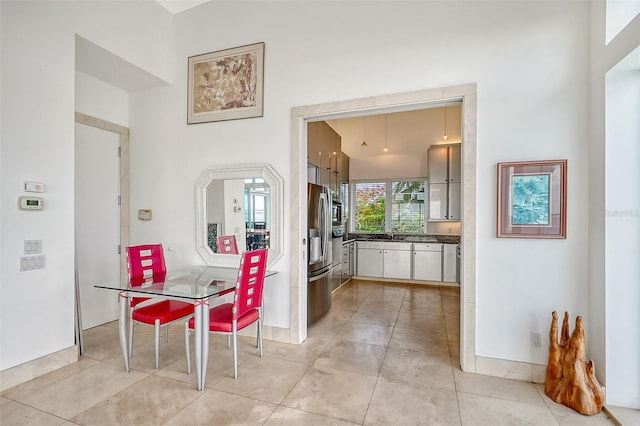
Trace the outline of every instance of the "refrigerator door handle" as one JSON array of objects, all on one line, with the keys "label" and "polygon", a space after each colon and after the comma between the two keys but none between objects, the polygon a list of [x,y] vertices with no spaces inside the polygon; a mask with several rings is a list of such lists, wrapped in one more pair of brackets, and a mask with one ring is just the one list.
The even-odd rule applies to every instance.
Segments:
[{"label": "refrigerator door handle", "polygon": [[324,278],[328,275],[329,275],[331,271],[330,269],[325,272],[322,273],[308,278],[308,282],[312,282],[317,281]]},{"label": "refrigerator door handle", "polygon": [[320,230],[322,241],[322,257],[323,261],[327,261],[327,247],[329,234],[328,217],[328,204],[327,195],[324,193],[320,194],[318,217],[318,223],[320,224],[321,230]]}]

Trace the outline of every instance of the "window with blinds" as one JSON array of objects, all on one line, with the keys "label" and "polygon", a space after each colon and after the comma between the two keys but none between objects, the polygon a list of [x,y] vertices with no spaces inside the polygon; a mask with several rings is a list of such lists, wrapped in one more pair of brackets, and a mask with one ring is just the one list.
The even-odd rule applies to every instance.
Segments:
[{"label": "window with blinds", "polygon": [[398,233],[423,233],[425,225],[425,181],[400,181],[391,183],[391,232]]},{"label": "window with blinds", "polygon": [[358,182],[354,184],[354,232],[382,233],[386,232],[405,233],[425,233],[425,180],[413,180],[399,181]]}]

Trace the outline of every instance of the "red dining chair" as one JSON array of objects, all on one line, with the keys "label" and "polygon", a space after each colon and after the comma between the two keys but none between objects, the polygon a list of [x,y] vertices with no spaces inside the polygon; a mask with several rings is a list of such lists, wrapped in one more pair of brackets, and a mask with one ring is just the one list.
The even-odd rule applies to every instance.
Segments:
[{"label": "red dining chair", "polygon": [[[257,345],[259,349],[260,357],[263,357],[262,338],[262,298],[268,249],[261,249],[253,251],[246,251],[242,254],[236,282],[234,303],[227,303],[211,308],[209,312],[209,332],[231,336],[233,343],[233,354],[234,378],[237,378],[237,332],[257,322]],[[191,373],[189,339],[189,331],[194,329],[194,317],[185,323],[185,344],[187,356],[187,369],[189,374]]]},{"label": "red dining chair", "polygon": [[227,236],[223,236],[217,237],[217,249],[218,253],[225,254],[239,254],[235,235],[231,235]]},{"label": "red dining chair", "polygon": [[[155,369],[159,368],[159,353],[160,327],[165,325],[165,341],[168,341],[168,325],[189,316],[194,313],[194,306],[190,303],[172,300],[165,300],[155,301],[151,298],[130,297],[130,309],[129,350],[129,358],[133,357],[132,352],[134,329],[134,323],[155,326]],[[162,244],[127,246],[127,263],[130,283],[131,287],[141,286],[146,283],[163,283],[166,276],[166,268]]]}]

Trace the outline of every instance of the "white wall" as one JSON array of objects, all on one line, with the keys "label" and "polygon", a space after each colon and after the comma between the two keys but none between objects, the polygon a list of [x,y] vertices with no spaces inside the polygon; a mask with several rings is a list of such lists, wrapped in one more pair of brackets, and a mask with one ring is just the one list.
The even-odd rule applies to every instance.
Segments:
[{"label": "white wall", "polygon": [[[140,208],[154,208],[154,220],[144,226],[132,222],[131,241],[159,240],[174,248],[167,258],[169,268],[200,260],[195,248],[194,182],[208,165],[268,162],[285,178],[284,241],[289,241],[290,131],[291,107],[467,83],[478,83],[477,353],[481,356],[545,364],[546,341],[540,349],[529,348],[529,332],[547,333],[552,309],[588,316],[587,294],[588,206],[588,157],[584,142],[588,139],[588,4],[583,2],[531,2],[212,2],[173,17],[173,46],[163,54],[169,58],[169,71],[149,66],[149,57],[166,39],[154,41],[145,36],[151,24],[164,20],[160,17],[142,15],[140,2],[113,2],[127,11],[129,25],[119,27],[128,37],[111,34],[103,19],[118,12],[89,3],[80,6],[56,3],[2,3],[2,66],[3,90],[9,80],[14,87],[2,96],[3,233],[12,224],[11,235],[3,236],[2,369],[72,344],[72,237],[73,173],[59,166],[73,158],[73,30],[82,19],[83,36],[159,75],[174,74],[174,85],[130,93],[131,165],[131,213]],[[498,161],[552,159],[569,159],[568,232],[567,240],[519,240],[495,239],[495,165]],[[258,42],[265,41],[265,114],[260,118],[186,126],[186,69],[188,56]],[[37,227],[12,207],[22,180],[28,177],[51,185],[51,207]],[[276,325],[288,322],[289,266],[286,260],[292,248],[285,245],[283,259],[273,267],[280,272],[265,295],[267,324]],[[23,238],[44,239],[47,258],[47,287],[40,287],[45,274],[15,272]],[[32,295],[31,286],[44,289],[37,299],[49,303],[53,333],[42,342],[36,321],[25,320],[35,307],[4,309]],[[5,357],[4,348],[19,340],[29,343]],[[4,326],[6,319],[25,325],[15,332]],[[30,57],[18,67],[25,52],[38,52],[45,56]],[[30,127],[33,109],[41,123]],[[54,74],[40,72],[41,67],[54,67]],[[138,52],[139,41],[152,47]],[[50,19],[63,11],[71,15]]]},{"label": "white wall", "polygon": [[[70,347],[74,345],[74,184],[75,34],[78,33],[124,57],[141,68],[166,78],[170,75],[166,64],[172,16],[155,2],[114,2],[106,3],[1,1],[2,68],[1,167],[2,201],[0,211],[2,235],[0,294],[0,371]],[[25,238],[43,240],[43,253],[46,257],[46,269],[19,273],[19,262]],[[22,185],[27,180],[42,182],[45,186],[44,198],[46,205],[44,211],[26,212],[17,210],[17,198],[23,194]]]},{"label": "white wall", "polygon": [[[461,2],[443,3],[421,2],[395,3],[392,15],[387,2],[368,3],[364,15],[362,3],[294,2],[213,2],[176,16],[174,73],[184,75],[187,56],[251,43],[265,41],[265,116],[261,118],[187,126],[185,115],[186,76],[171,87],[132,95],[131,126],[140,136],[132,150],[132,161],[136,164],[137,149],[156,149],[160,166],[169,172],[159,180],[173,195],[157,197],[154,203],[168,215],[166,223],[158,222],[150,235],[163,234],[163,239],[174,241],[179,262],[198,260],[193,247],[194,220],[192,184],[206,166],[226,163],[268,161],[285,177],[285,187],[289,187],[289,114],[291,107],[470,82],[478,82],[478,327],[478,355],[544,364],[546,360],[546,341],[541,349],[530,349],[530,331],[546,336],[552,309],[588,316],[586,291],[587,225],[587,153],[583,142],[588,138],[587,111],[588,6],[583,2],[519,3]],[[495,165],[497,161],[567,158],[569,160],[568,240],[508,240],[495,238]],[[133,174],[132,199],[153,184],[151,175],[142,168]],[[280,261],[278,289],[284,298],[288,265]],[[285,207],[285,233],[291,222]]]},{"label": "white wall", "polygon": [[128,94],[126,91],[110,85],[80,72],[76,72],[75,77],[75,111],[116,124],[127,127],[129,119]]}]

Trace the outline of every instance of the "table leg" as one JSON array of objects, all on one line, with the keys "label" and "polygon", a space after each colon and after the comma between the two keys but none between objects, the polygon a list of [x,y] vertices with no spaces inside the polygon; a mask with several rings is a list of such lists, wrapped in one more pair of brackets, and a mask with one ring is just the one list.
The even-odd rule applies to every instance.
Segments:
[{"label": "table leg", "polygon": [[202,372],[201,385],[201,389],[204,389],[205,385],[206,375],[207,371],[209,348],[209,298],[203,300],[203,311],[201,320],[203,325],[202,337],[202,359],[201,357],[202,364],[201,368]]},{"label": "table leg", "polygon": [[126,292],[120,292],[120,306],[119,329],[119,336],[121,349],[124,359],[125,369],[128,373],[130,371],[129,364],[129,357],[127,329],[127,320],[128,316],[129,298]]},{"label": "table leg", "polygon": [[194,338],[195,348],[194,352],[195,356],[196,373],[197,381],[197,390],[203,390],[201,383],[202,369],[201,359],[202,349],[202,327],[203,305],[201,301],[197,301],[195,306],[194,327]]}]

